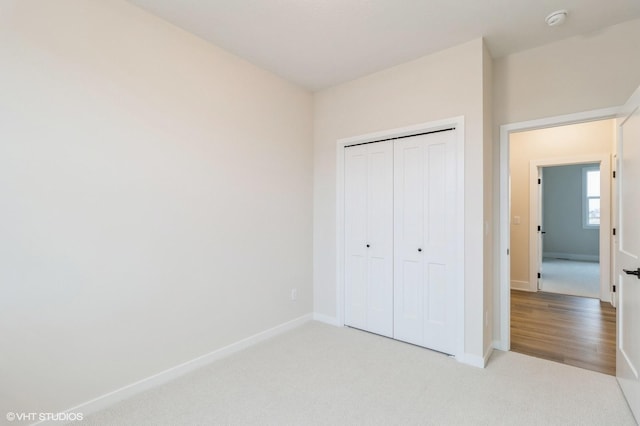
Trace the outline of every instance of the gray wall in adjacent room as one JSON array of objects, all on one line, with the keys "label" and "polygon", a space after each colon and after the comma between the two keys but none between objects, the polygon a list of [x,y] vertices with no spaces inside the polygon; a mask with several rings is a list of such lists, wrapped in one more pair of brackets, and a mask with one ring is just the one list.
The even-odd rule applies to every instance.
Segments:
[{"label": "gray wall in adjacent room", "polygon": [[581,164],[577,165],[547,167],[543,168],[543,223],[545,233],[543,249],[545,257],[552,253],[587,255],[599,255],[599,229],[584,229],[582,219],[582,169],[588,165]]}]

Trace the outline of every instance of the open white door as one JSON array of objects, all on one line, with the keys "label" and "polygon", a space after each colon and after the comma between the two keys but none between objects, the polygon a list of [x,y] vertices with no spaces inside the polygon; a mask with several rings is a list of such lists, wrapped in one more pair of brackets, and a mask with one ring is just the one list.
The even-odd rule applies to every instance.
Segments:
[{"label": "open white door", "polygon": [[621,388],[636,419],[640,421],[640,382],[639,378],[640,366],[640,222],[638,215],[640,206],[640,87],[626,104],[618,121],[618,147],[619,169],[618,191],[619,235],[617,257],[618,295],[617,318],[617,342],[616,375]]}]

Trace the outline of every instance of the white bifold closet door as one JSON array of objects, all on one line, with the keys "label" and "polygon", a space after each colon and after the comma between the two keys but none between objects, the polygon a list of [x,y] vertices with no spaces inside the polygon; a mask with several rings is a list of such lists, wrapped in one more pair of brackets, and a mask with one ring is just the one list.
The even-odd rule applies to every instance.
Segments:
[{"label": "white bifold closet door", "polygon": [[394,148],[394,338],[450,354],[455,353],[455,321],[456,317],[455,292],[455,256],[456,184],[455,129],[395,140]]},{"label": "white bifold closet door", "polygon": [[345,324],[357,328],[390,337],[393,335],[393,142],[387,141],[349,147],[345,149]]}]

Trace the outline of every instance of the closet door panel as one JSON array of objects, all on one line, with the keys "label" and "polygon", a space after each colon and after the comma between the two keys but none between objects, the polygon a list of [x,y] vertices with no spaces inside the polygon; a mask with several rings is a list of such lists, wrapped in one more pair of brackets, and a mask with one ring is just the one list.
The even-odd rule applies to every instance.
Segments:
[{"label": "closet door panel", "polygon": [[366,220],[367,214],[367,177],[368,171],[367,150],[365,146],[345,147],[345,289],[345,325],[361,328],[366,328],[367,310],[367,277],[368,273],[366,240],[367,228]]},{"label": "closet door panel", "polygon": [[423,302],[423,271],[421,259],[421,252],[417,251],[422,246],[424,215],[424,206],[423,201],[424,185],[423,172],[424,174],[423,147],[417,137],[395,140],[394,153],[394,234],[395,258],[394,291],[394,338],[416,344],[422,344],[423,326],[422,322]]},{"label": "closet door panel", "polygon": [[[455,192],[456,186],[455,135],[452,131],[417,136],[397,141],[395,151],[395,224],[396,271],[394,285],[396,298],[395,311],[395,338],[448,353],[455,353],[455,271],[453,267],[454,246],[452,238],[455,224]],[[413,296],[417,301],[409,303]]]},{"label": "closet door panel", "polygon": [[425,236],[426,251],[424,259],[428,272],[426,285],[428,299],[425,303],[425,346],[446,353],[455,353],[455,337],[456,303],[455,278],[458,273],[455,269],[455,246],[454,239],[456,223],[456,206],[455,202],[456,186],[455,131],[430,134],[427,151],[427,169],[425,173],[429,188],[426,196],[427,226]]},{"label": "closet door panel", "polygon": [[424,299],[424,346],[447,353],[455,353],[455,321],[456,317],[455,290],[455,246],[453,240],[455,229],[456,206],[455,201],[456,179],[455,144],[455,130],[427,135],[425,153],[425,179],[428,188],[425,195],[425,232],[424,236],[425,246],[423,261],[425,265],[426,272]]},{"label": "closet door panel", "polygon": [[437,337],[433,330],[439,328],[446,323],[447,294],[446,289],[446,224],[447,220],[446,197],[446,145],[437,138],[430,138],[426,141],[424,162],[426,166],[424,171],[425,187],[425,232],[424,236],[425,246],[423,260],[425,265],[424,300],[425,342],[431,342]]},{"label": "closet door panel", "polygon": [[366,144],[368,155],[368,184],[367,235],[369,247],[368,252],[368,284],[367,329],[372,332],[390,337],[393,333],[393,145],[391,141]]},{"label": "closet door panel", "polygon": [[388,141],[345,148],[345,324],[354,327],[391,337],[393,332],[393,144]]}]

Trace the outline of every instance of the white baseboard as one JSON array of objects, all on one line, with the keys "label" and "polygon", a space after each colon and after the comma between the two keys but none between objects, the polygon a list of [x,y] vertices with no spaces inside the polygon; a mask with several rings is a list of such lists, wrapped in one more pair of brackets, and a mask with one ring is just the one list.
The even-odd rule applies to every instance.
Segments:
[{"label": "white baseboard", "polygon": [[570,260],[580,261],[599,262],[599,255],[594,255],[578,254],[570,253],[548,252],[543,252],[543,258],[567,259]]},{"label": "white baseboard", "polygon": [[500,340],[494,340],[493,343],[493,347],[495,350],[506,351],[504,352],[511,350],[508,348],[508,344],[507,346],[506,341]]},{"label": "white baseboard", "polygon": [[[104,409],[116,403],[140,393],[166,383],[222,358],[226,357],[263,341],[298,327],[313,319],[313,314],[308,314],[269,329],[214,351],[178,365],[136,382],[125,386],[64,411],[64,413],[81,413],[85,416]],[[34,423],[38,425],[58,424],[60,422],[46,421]]]},{"label": "white baseboard", "polygon": [[483,368],[487,366],[489,360],[493,352],[494,348],[493,344],[490,344],[486,351],[484,355],[484,359]]},{"label": "white baseboard", "polygon": [[525,281],[511,280],[510,285],[511,285],[511,289],[529,291],[529,282]]},{"label": "white baseboard", "polygon": [[485,363],[484,358],[481,356],[465,353],[455,357],[457,361],[462,363],[468,365],[479,368],[485,368]]},{"label": "white baseboard", "polygon": [[468,354],[464,354],[460,357],[456,357],[457,360],[465,364],[480,368],[485,368],[492,354],[497,341],[493,341],[491,345],[489,345],[483,357],[475,355]]},{"label": "white baseboard", "polygon": [[338,319],[336,317],[332,317],[327,315],[317,313],[313,313],[313,320],[335,326],[342,326],[338,323]]}]

